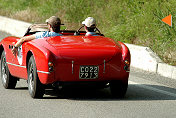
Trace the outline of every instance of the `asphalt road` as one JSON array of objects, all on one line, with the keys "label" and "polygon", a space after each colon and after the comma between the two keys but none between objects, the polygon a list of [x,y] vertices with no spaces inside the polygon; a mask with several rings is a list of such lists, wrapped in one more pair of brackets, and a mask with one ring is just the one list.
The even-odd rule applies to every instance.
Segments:
[{"label": "asphalt road", "polygon": [[[101,90],[80,90],[74,91],[72,90],[60,93],[49,89],[46,92],[46,94],[43,99],[32,99],[29,95],[27,88],[27,84],[25,80],[20,80],[17,84],[17,88],[10,90],[4,89],[0,82],[0,118],[53,118],[106,118],[167,118],[172,118],[176,116],[176,111],[175,113],[176,105],[176,80],[170,80],[172,79],[162,77],[157,75],[132,68],[129,79],[129,85],[127,93],[124,99],[116,99],[111,97],[110,92],[108,88]],[[5,34],[1,32],[0,34],[0,38],[4,37]]]}]

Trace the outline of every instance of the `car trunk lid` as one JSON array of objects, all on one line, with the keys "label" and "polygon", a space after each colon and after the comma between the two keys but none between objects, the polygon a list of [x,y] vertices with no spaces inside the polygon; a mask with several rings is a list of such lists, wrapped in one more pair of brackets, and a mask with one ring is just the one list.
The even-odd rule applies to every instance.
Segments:
[{"label": "car trunk lid", "polygon": [[60,56],[66,61],[73,62],[73,60],[75,64],[88,64],[95,65],[104,63],[104,61],[108,61],[114,56],[118,54],[120,55],[119,62],[121,59],[121,46],[115,43],[112,39],[101,36],[56,36],[58,37],[53,37],[47,38],[48,43],[52,45],[57,51]]}]

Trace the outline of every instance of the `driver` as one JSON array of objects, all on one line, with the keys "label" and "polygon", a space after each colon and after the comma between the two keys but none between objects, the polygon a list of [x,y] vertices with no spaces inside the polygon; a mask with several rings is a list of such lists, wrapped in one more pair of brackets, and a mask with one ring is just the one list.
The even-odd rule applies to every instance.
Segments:
[{"label": "driver", "polygon": [[19,40],[18,41],[14,46],[12,50],[12,52],[15,56],[16,55],[18,50],[17,50],[18,48],[23,42],[32,40],[46,37],[56,36],[60,36],[63,35],[58,32],[60,32],[60,28],[61,22],[60,18],[59,18],[55,16],[51,16],[50,18],[46,20],[46,22],[48,26],[49,31],[39,32],[35,34],[28,36],[23,37]]},{"label": "driver", "polygon": [[100,36],[95,33],[96,29],[96,22],[94,18],[93,17],[89,17],[85,19],[86,20],[81,23],[84,25],[85,31],[88,32],[84,35],[89,36]]}]

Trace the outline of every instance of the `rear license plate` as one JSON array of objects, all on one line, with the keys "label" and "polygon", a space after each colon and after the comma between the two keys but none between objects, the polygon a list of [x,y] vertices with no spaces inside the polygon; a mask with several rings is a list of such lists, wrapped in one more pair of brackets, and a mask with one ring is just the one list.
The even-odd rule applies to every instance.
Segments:
[{"label": "rear license plate", "polygon": [[80,66],[80,70],[79,77],[81,79],[94,79],[98,78],[99,67],[97,66]]}]

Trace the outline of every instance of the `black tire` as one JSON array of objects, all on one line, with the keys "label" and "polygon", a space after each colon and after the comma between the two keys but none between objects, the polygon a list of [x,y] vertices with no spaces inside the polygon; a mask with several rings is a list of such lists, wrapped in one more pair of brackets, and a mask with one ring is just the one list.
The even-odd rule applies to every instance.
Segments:
[{"label": "black tire", "polygon": [[17,78],[14,77],[10,74],[7,63],[6,64],[6,59],[5,52],[4,50],[1,56],[1,75],[2,83],[5,89],[14,89],[17,83]]},{"label": "black tire", "polygon": [[28,70],[27,68],[28,72],[28,89],[29,93],[32,98],[42,98],[44,94],[45,91],[44,86],[40,81],[37,74],[36,64],[33,56],[31,56],[28,63]]},{"label": "black tire", "polygon": [[121,82],[123,81],[111,81],[110,83],[110,87],[111,93],[113,97],[122,98],[124,98],[125,95],[128,87],[128,82],[126,83]]}]

